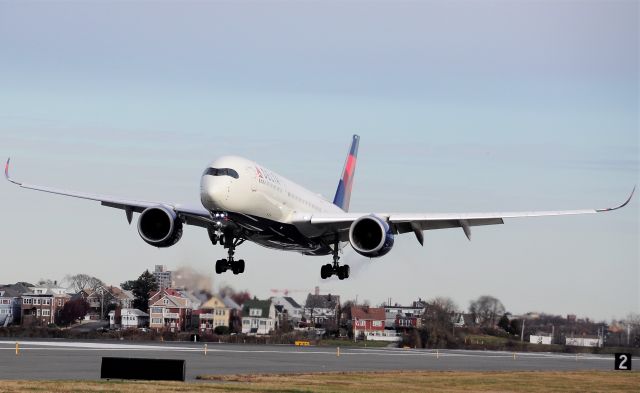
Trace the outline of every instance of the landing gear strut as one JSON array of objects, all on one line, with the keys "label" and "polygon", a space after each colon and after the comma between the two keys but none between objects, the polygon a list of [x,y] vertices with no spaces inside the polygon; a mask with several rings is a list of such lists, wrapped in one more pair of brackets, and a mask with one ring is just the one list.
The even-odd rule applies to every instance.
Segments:
[{"label": "landing gear strut", "polygon": [[234,238],[232,232],[228,231],[224,234],[212,233],[210,230],[209,235],[211,240],[214,245],[218,243],[228,249],[228,258],[217,260],[215,266],[215,270],[216,274],[220,274],[228,270],[230,270],[236,275],[244,272],[245,268],[245,263],[244,259],[234,260],[235,248],[244,242],[245,240],[241,238]]},{"label": "landing gear strut", "polygon": [[321,267],[321,278],[326,279],[330,277],[335,274],[341,280],[348,278],[350,273],[350,269],[349,265],[340,266],[339,262],[338,247],[338,242],[336,241],[333,248],[333,264],[326,264]]}]

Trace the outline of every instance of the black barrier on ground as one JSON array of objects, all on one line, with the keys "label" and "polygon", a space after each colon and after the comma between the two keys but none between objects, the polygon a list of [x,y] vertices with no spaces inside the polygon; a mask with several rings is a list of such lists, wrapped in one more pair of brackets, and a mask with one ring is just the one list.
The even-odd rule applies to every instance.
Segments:
[{"label": "black barrier on ground", "polygon": [[103,357],[101,365],[101,379],[126,379],[149,380],[162,380],[185,381],[185,360],[171,359],[131,358],[107,357]]}]

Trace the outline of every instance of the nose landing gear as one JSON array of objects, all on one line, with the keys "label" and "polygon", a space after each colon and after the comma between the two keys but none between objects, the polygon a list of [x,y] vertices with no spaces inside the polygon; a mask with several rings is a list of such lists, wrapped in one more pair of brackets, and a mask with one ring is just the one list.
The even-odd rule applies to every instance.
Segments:
[{"label": "nose landing gear", "polygon": [[243,243],[246,239],[235,237],[232,231],[226,231],[223,233],[218,233],[210,230],[209,235],[210,239],[214,245],[219,244],[228,249],[228,258],[216,260],[215,269],[216,274],[220,274],[228,270],[231,270],[235,276],[236,275],[244,272],[245,268],[245,263],[244,259],[234,260],[235,248]]}]

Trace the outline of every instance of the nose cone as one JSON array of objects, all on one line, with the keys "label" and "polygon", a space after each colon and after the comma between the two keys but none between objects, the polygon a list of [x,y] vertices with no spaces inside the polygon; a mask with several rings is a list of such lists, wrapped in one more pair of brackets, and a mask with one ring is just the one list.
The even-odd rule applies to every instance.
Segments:
[{"label": "nose cone", "polygon": [[[210,210],[233,210],[238,207],[238,197],[246,193],[244,188],[249,184],[248,178],[244,177],[247,173],[247,168],[250,168],[252,164],[250,160],[235,156],[223,156],[214,161],[205,171],[201,179],[201,201],[204,207]],[[230,195],[234,195],[233,199]]]},{"label": "nose cone", "polygon": [[203,206],[209,210],[220,210],[224,209],[223,205],[228,193],[228,181],[222,177],[207,175],[203,175],[201,179],[201,201]]}]

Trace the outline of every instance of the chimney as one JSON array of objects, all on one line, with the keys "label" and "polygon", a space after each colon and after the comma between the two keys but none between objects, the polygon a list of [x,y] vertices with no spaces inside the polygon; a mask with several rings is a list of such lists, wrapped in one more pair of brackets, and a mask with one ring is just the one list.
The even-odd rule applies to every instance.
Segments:
[{"label": "chimney", "polygon": [[315,295],[318,296],[320,292],[319,286],[316,286],[315,289]]}]

